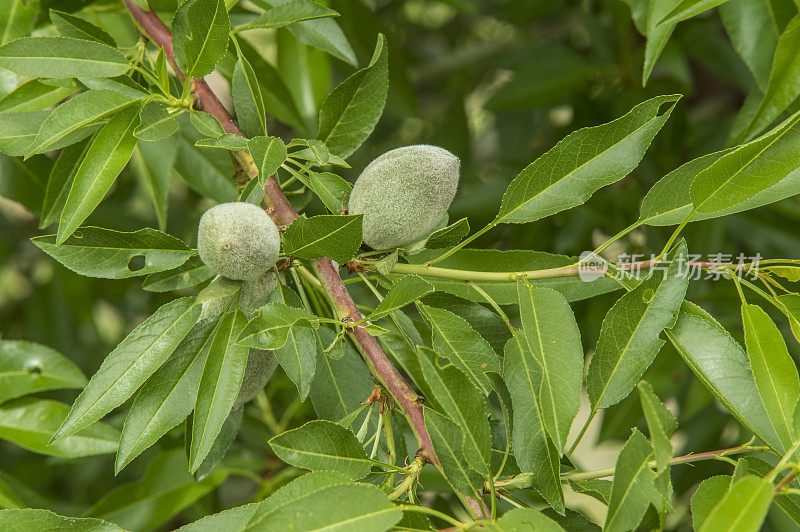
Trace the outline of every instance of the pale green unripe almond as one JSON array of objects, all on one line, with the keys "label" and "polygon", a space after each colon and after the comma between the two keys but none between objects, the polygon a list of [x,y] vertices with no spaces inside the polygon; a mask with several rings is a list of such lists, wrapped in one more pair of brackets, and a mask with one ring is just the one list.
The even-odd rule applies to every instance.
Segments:
[{"label": "pale green unripe almond", "polygon": [[446,149],[430,145],[412,145],[392,150],[378,157],[367,166],[356,181],[349,199],[348,214],[364,214],[363,225],[363,240],[372,249],[381,250],[404,246],[420,240],[430,233],[446,213],[454,197],[459,179],[460,160]]},{"label": "pale green unripe almond", "polygon": [[[272,271],[268,271],[253,281],[247,281],[242,284],[239,300],[239,308],[249,319],[261,307],[266,304],[269,297],[277,286],[277,281],[276,274]],[[219,316],[227,307],[231,297],[224,297],[209,300],[202,303],[201,312],[199,321]]]},{"label": "pale green unripe almond", "polygon": [[247,363],[240,391],[232,408],[233,411],[238,408],[255,397],[264,387],[274,373],[278,363],[277,359],[273,352],[259,349],[251,348],[248,355]]},{"label": "pale green unripe almond", "polygon": [[200,221],[198,231],[198,252],[202,261],[215,273],[234,280],[253,280],[259,277],[277,262],[280,246],[280,234],[275,224],[266,212],[255,205],[243,202],[232,202],[218,205],[206,211]]}]

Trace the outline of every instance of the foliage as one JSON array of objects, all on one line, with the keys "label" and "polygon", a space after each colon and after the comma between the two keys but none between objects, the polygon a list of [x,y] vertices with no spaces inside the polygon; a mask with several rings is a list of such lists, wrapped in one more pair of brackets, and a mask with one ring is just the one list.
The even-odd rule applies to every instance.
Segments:
[{"label": "foliage", "polygon": [[[800,208],[799,6],[790,0],[609,0],[576,3],[469,0],[265,0],[7,1],[0,3],[0,387],[0,529],[51,530],[500,530],[795,530],[800,524],[800,379],[793,354],[800,339]],[[267,274],[277,288],[245,311],[243,283],[215,275],[196,252],[199,219],[216,204],[240,201],[280,234],[280,257]],[[348,207],[354,180],[379,154],[413,143],[440,146],[460,158],[459,190],[445,217],[393,180],[454,178],[454,162],[440,172],[417,167],[372,183],[369,202],[382,201],[390,215],[376,228]],[[422,236],[402,247],[374,251],[364,244],[365,233],[398,222],[397,212]],[[251,402],[237,401],[254,352],[280,367]],[[258,240],[252,216],[224,219],[241,242]]]}]

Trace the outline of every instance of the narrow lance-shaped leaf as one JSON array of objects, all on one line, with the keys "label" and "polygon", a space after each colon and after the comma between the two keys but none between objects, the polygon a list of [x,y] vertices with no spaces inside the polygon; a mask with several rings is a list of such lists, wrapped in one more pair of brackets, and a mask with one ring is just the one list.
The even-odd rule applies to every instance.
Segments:
[{"label": "narrow lance-shaped leaf", "polygon": [[665,515],[671,508],[672,486],[670,480],[670,462],[674,452],[670,439],[677,426],[677,420],[658,398],[649,383],[641,380],[637,386],[642,407],[647,423],[651,444],[654,450],[657,468],[657,474],[655,482],[656,489],[661,493],[662,499],[661,504],[656,506],[660,514]]},{"label": "narrow lance-shaped leaf", "polygon": [[[49,255],[71,270],[84,276],[117,279],[145,275],[178,267],[195,253],[183,242],[172,236],[150,228],[146,228],[129,233],[96,227],[84,227],[77,230],[63,243],[58,246],[55,242],[55,235],[36,237],[31,241]],[[134,265],[134,259],[140,260],[141,264]]]},{"label": "narrow lance-shaped leaf", "polygon": [[170,430],[182,422],[191,412],[194,407],[205,363],[219,327],[221,320],[203,320],[195,325],[178,346],[167,362],[144,383],[134,399],[123,428],[114,468],[117,473]]},{"label": "narrow lance-shaped leaf", "polygon": [[236,310],[228,313],[222,318],[210,349],[199,385],[192,422],[192,433],[189,456],[190,470],[193,474],[208,454],[235,402],[243,380],[249,349],[235,344],[236,337],[246,323],[246,318],[241,311]]},{"label": "narrow lance-shaped leaf", "polygon": [[230,23],[224,0],[185,0],[176,11],[172,24],[172,40],[176,62],[187,77],[203,77],[211,72],[227,51],[230,28]]},{"label": "narrow lance-shaped leaf", "polygon": [[99,42],[113,47],[117,47],[114,39],[106,32],[83,18],[79,17],[60,11],[54,9],[50,9],[50,18],[54,25],[62,36]]},{"label": "narrow lance-shaped leaf", "polygon": [[635,529],[642,519],[650,503],[659,504],[661,496],[655,487],[656,474],[650,468],[648,463],[652,456],[653,451],[647,440],[638,430],[634,429],[630,437],[620,452],[616,465],[610,500],[603,530],[610,532],[622,532]]},{"label": "narrow lance-shaped leaf", "polygon": [[295,219],[284,233],[282,239],[283,254],[290,256],[311,260],[323,257],[329,257],[340,264],[345,264],[355,256],[362,242],[362,228],[363,214],[346,216],[326,215],[313,216],[307,219],[304,214]]},{"label": "narrow lance-shaped leaf", "polygon": [[515,331],[513,336],[505,345],[502,375],[511,397],[513,409],[513,427],[512,432],[514,456],[522,472],[532,473],[536,488],[556,511],[564,511],[564,497],[561,485],[559,460],[560,454],[547,433],[538,399],[540,386],[540,369],[527,347],[524,335],[521,331]]},{"label": "narrow lance-shaped leaf", "polygon": [[420,304],[419,308],[431,324],[433,345],[433,349],[440,355],[446,358],[465,373],[468,377],[486,393],[491,389],[491,384],[485,373],[491,372],[500,373],[501,364],[499,359],[489,343],[475,331],[465,319],[447,310]]},{"label": "narrow lance-shaped leaf", "polygon": [[452,246],[462,241],[469,233],[470,228],[467,218],[462,218],[456,222],[434,232],[428,238],[425,247],[431,249],[443,248]]},{"label": "narrow lance-shaped leaf", "polygon": [[374,321],[389,315],[395,311],[404,307],[434,291],[433,285],[421,277],[414,275],[409,275],[401,278],[393,285],[379,304],[365,319]]},{"label": "narrow lance-shaped leaf", "polygon": [[[96,518],[80,518],[57,515],[49,510],[26,508],[0,511],[0,528],[8,530],[18,530],[26,527],[39,530],[59,530],[68,529],[78,532],[123,532],[123,529],[118,526]],[[15,0],[22,3],[22,0]]]},{"label": "narrow lance-shaped leaf", "polygon": [[0,113],[0,152],[12,156],[21,156],[26,154],[28,148],[38,132],[41,125],[50,113],[47,111],[21,111],[17,112]]},{"label": "narrow lance-shaped leaf", "polygon": [[327,8],[311,0],[292,0],[276,6],[266,11],[244,26],[236,29],[238,30],[256,28],[276,28],[290,25],[296,22],[306,20],[339,16],[337,12]]},{"label": "narrow lance-shaped leaf", "polygon": [[742,348],[714,318],[691,302],[684,301],[677,324],[670,330],[666,330],[665,334],[689,367],[706,388],[738,422],[775,449],[780,448],[781,443],[768,417],[758,393],[747,356]]},{"label": "narrow lance-shaped leaf", "polygon": [[79,89],[73,84],[65,86],[46,84],[36,79],[32,79],[20,85],[11,92],[0,98],[0,112],[40,111],[47,109],[75,93]]},{"label": "narrow lance-shaped leaf", "polygon": [[780,35],[776,45],[770,73],[763,97],[747,128],[737,140],[750,138],[763,130],[791,105],[800,94],[800,83],[797,78],[800,74],[800,61],[797,56],[796,51],[800,43],[800,15],[795,15]]},{"label": "narrow lance-shaped leaf", "polygon": [[371,62],[368,66],[356,72],[339,85],[327,96],[320,109],[318,139],[323,140],[331,152],[340,157],[345,158],[354,152],[372,132],[383,111],[388,90],[388,54],[383,35],[379,35]]},{"label": "narrow lance-shaped leaf", "polygon": [[719,7],[720,18],[734,48],[752,73],[758,87],[762,91],[766,90],[775,49],[781,29],[775,16],[772,0],[730,0]]},{"label": "narrow lance-shaped leaf", "polygon": [[491,442],[486,398],[482,393],[467,377],[463,372],[453,365],[440,367],[436,361],[437,355],[424,347],[420,352],[420,362],[425,379],[433,392],[432,399],[436,401],[444,413],[460,427],[462,434],[462,451],[468,465],[483,476],[489,475],[490,448]]},{"label": "narrow lance-shaped leaf", "polygon": [[284,461],[297,467],[312,470],[329,470],[336,471],[356,481],[369,474],[371,463],[354,433],[338,424],[323,420],[314,420],[299,428],[285,432],[271,439],[269,443],[274,452]]},{"label": "narrow lance-shaped leaf", "polygon": [[757,476],[747,475],[734,483],[723,498],[705,520],[698,532],[715,532],[721,530],[734,530],[738,532],[756,532],[761,530],[771,503],[774,492],[774,487],[771,482]]},{"label": "narrow lance-shaped leaf", "polygon": [[237,119],[241,128],[248,137],[254,137],[258,135],[266,135],[267,130],[266,121],[266,113],[260,87],[254,69],[244,56],[240,53],[233,72],[231,88]]},{"label": "narrow lance-shaped leaf", "polygon": [[659,272],[651,271],[651,276],[618,300],[608,312],[603,322],[596,349],[589,366],[586,379],[587,391],[593,410],[610,406],[624,399],[633,389],[643,373],[651,364],[664,342],[660,337],[661,331],[674,325],[688,286],[687,251],[685,243],[682,239],[678,246],[668,254]]},{"label": "narrow lance-shaped leaf", "polygon": [[102,200],[130,159],[137,141],[133,134],[133,130],[138,122],[138,106],[132,106],[117,114],[97,133],[77,171],[60,218],[55,244],[62,244],[94,210]]},{"label": "narrow lance-shaped leaf", "polygon": [[127,400],[142,383],[160,367],[183,339],[195,323],[200,313],[200,307],[194,304],[194,298],[183,298],[171,302],[161,307],[127,336],[106,358],[77,399],[64,422],[53,437],[55,441],[88,426]]},{"label": "narrow lance-shaped leaf", "polygon": [[483,481],[482,477],[468,467],[464,456],[462,444],[463,438],[461,428],[450,419],[429,408],[424,408],[424,414],[425,426],[429,434],[437,457],[441,465],[441,469],[446,479],[456,491],[469,496],[475,496],[476,492],[482,488]]},{"label": "narrow lance-shaped leaf", "polygon": [[0,66],[21,75],[47,78],[110,77],[121,75],[128,71],[130,67],[125,56],[119,51],[107,45],[80,39],[57,37],[26,37],[12,41],[0,46]]},{"label": "narrow lance-shaped leaf", "polygon": [[[494,223],[524,223],[531,222],[584,203],[597,190],[620,180],[636,167],[655,136],[667,120],[680,96],[670,95],[656,97],[638,105],[622,117],[603,125],[581,129],[570,134],[550,150],[528,166],[513,180],[504,194],[499,212]],[[664,104],[668,106],[665,112],[660,111]]]},{"label": "narrow lance-shaped leaf", "polygon": [[134,136],[140,140],[150,142],[161,140],[174,134],[179,130],[179,125],[172,114],[169,111],[169,107],[162,102],[154,101],[148,101],[142,108],[140,112],[140,121],[138,126],[134,130]]},{"label": "narrow lance-shaped leaf", "polygon": [[148,193],[157,216],[159,227],[163,232],[166,228],[167,220],[168,197],[172,174],[177,155],[169,143],[159,142],[139,144],[134,152],[132,159],[134,166]]},{"label": "narrow lance-shaped leaf", "polygon": [[42,400],[29,397],[12,401],[0,406],[0,439],[5,439],[19,446],[36,453],[64,458],[72,458],[111,453],[115,451],[119,438],[118,430],[103,423],[98,423],[75,432],[51,444],[52,436],[66,416],[69,409],[68,405],[53,400]]},{"label": "narrow lance-shaped leaf", "polygon": [[673,25],[684,20],[691,18],[728,1],[729,0],[681,0],[676,7],[659,21],[656,22],[657,25]]},{"label": "narrow lance-shaped leaf", "polygon": [[301,400],[305,400],[309,392],[316,370],[316,362],[318,345],[314,331],[311,327],[301,325],[287,329],[285,344],[275,350],[275,354],[282,368],[297,387]]},{"label": "narrow lance-shaped leaf", "polygon": [[789,354],[780,331],[763,309],[755,305],[745,303],[742,307],[742,319],[745,337],[745,343],[757,390],[772,424],[783,446],[784,451],[788,450],[796,439],[792,421],[793,411],[800,394],[800,381],[795,363]]},{"label": "narrow lance-shaped leaf", "polygon": [[341,214],[346,210],[350,193],[352,188],[349,183],[337,175],[330,172],[324,172],[318,173],[312,172],[310,175],[309,184],[311,188],[329,211],[335,214]]},{"label": "narrow lance-shaped leaf", "polygon": [[769,132],[725,155],[697,175],[692,183],[692,196],[695,210],[698,214],[711,213],[719,213],[748,201],[754,196],[766,190],[790,176],[800,167],[800,156],[797,152],[796,147],[800,133],[800,113],[797,113]]},{"label": "narrow lance-shaped leaf", "polygon": [[530,369],[545,428],[559,453],[563,453],[570,427],[578,411],[583,372],[583,352],[578,327],[569,305],[561,294],[549,288],[531,286],[519,280],[517,286],[523,335],[518,335],[523,349],[522,357],[530,358],[530,364],[526,364]]},{"label": "narrow lance-shaped leaf", "polygon": [[92,131],[91,126],[96,124],[100,120],[113,114],[141,97],[132,97],[117,91],[106,89],[100,89],[83,92],[68,100],[54,109],[42,125],[27,151],[27,155],[55,150],[61,148],[85,137]]},{"label": "narrow lance-shaped leaf", "polygon": [[18,397],[47,390],[69,388],[82,388],[87,382],[85,375],[73,362],[63,355],[47,346],[25,341],[0,340],[0,403]]},{"label": "narrow lance-shaped leaf", "polygon": [[216,274],[206,266],[199,257],[194,256],[178,267],[172,270],[151,274],[146,277],[143,282],[142,289],[153,292],[163,292],[191,287],[197,285],[210,279]]},{"label": "narrow lance-shaped leaf", "polygon": [[272,302],[259,309],[240,334],[236,342],[242,345],[263,349],[277,349],[283,346],[286,342],[289,330],[299,324],[309,325],[315,328],[318,327],[318,321],[314,315],[303,309],[293,307],[280,302]]},{"label": "narrow lance-shaped leaf", "polygon": [[40,229],[44,228],[57,221],[63,209],[76,172],[90,144],[88,140],[64,148],[59,154],[49,174],[42,210],[39,227]]}]

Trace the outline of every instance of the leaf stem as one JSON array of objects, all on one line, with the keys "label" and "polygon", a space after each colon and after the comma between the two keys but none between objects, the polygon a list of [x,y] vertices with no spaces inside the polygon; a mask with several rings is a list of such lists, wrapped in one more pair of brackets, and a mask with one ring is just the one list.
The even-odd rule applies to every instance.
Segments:
[{"label": "leaf stem", "polygon": [[426,263],[427,265],[431,265],[441,261],[450,256],[454,253],[484,234],[498,225],[496,220],[491,222],[478,231],[467,238],[458,244],[449,249],[438,257]]},{"label": "leaf stem", "polygon": [[400,508],[404,511],[411,511],[423,513],[436,517],[445,521],[461,530],[465,525],[461,522],[445,514],[434,509],[416,505],[400,505]]},{"label": "leaf stem", "polygon": [[[607,240],[593,251],[590,256],[598,255],[614,243],[629,233],[641,226],[644,223],[640,220],[637,221],[623,229],[613,236]],[[577,263],[580,264],[583,262],[582,260]]]},{"label": "leaf stem", "polygon": [[581,429],[576,439],[573,443],[569,450],[565,454],[565,456],[568,457],[573,453],[585,434],[598,411],[595,407],[591,412],[589,416]]},{"label": "leaf stem", "polygon": [[514,332],[514,328],[506,314],[497,302],[483,289],[479,285],[475,284],[470,284],[469,287],[479,293],[494,309],[512,333]]}]

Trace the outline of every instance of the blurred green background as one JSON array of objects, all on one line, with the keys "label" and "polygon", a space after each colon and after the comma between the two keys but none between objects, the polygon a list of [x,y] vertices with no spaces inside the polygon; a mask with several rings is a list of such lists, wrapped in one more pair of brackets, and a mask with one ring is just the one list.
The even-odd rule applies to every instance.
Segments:
[{"label": "blurred green background", "polygon": [[[645,40],[634,27],[628,5],[620,0],[570,1],[542,0],[331,0],[328,4],[343,15],[338,20],[362,64],[368,62],[379,31],[387,36],[390,53],[390,91],[385,113],[371,138],[349,159],[352,168],[338,173],[351,181],[371,159],[391,148],[420,142],[443,146],[462,158],[462,181],[450,214],[452,220],[467,216],[475,229],[493,218],[507,184],[523,168],[572,130],[613,120],[643,100],[659,94],[681,93],[683,97],[637,170],[615,185],[602,189],[585,205],[529,225],[501,225],[474,243],[479,247],[540,250],[573,255],[593,248],[637,219],[641,198],[660,177],[690,159],[723,148],[735,118],[755,80],[732,47],[718,15],[713,11],[679,24],[644,88],[641,82]],[[20,203],[0,198],[0,333],[4,339],[25,339],[45,344],[69,356],[89,375],[129,330],[172,296],[142,291],[138,279],[107,280],[83,278],[67,270],[30,244],[30,237],[53,232],[53,228],[37,228],[37,219]],[[330,88],[354,71],[352,66],[298,43],[284,30],[247,36],[261,68],[279,75],[286,90],[268,101],[270,134],[288,139],[314,135],[316,110]],[[0,440],[0,482],[21,482],[62,512],[77,515],[120,482],[141,478],[149,458],[140,459],[114,479],[112,455],[67,461],[33,455]],[[727,253],[776,257],[800,257],[800,203],[795,198],[727,218],[692,224],[685,232],[691,254]],[[735,423],[719,409],[674,352],[667,348],[645,376],[680,415],[678,454],[725,447],[741,441]],[[178,154],[175,161],[165,229],[193,246],[198,218],[213,203],[201,195],[194,172],[202,172],[211,197],[221,201],[228,198],[232,168],[228,155],[215,153],[200,163]],[[149,194],[141,179],[142,165],[131,164],[87,224],[128,231],[159,224]],[[52,161],[41,155],[25,163],[0,155],[0,195],[12,196],[34,210]],[[135,44],[137,32],[119,2],[48,1],[41,4],[76,13],[103,26],[123,46]],[[693,283],[688,297],[714,314],[736,337],[741,338],[738,297],[730,283],[703,281]],[[230,459],[266,478],[282,479],[263,444],[270,428],[249,418]],[[280,374],[267,387],[276,426],[294,427],[314,416],[309,402],[301,404],[289,379]],[[234,477],[190,508],[174,524],[251,499],[256,484],[242,477]],[[601,437],[624,442],[632,425],[644,423],[638,401],[635,395],[606,412]],[[595,343],[604,314],[618,292],[573,305],[587,350]],[[671,230],[643,227],[613,247],[613,253],[658,253]],[[714,462],[672,470],[676,494],[687,495],[700,479],[731,467]],[[796,12],[791,0],[773,1],[776,24],[785,25]],[[21,171],[30,177],[30,190],[9,192],[4,177]],[[323,210],[300,191],[289,197],[310,213]],[[158,443],[162,449],[183,446],[180,429]],[[0,96],[9,92],[19,80],[0,72]],[[771,515],[770,527],[783,530],[783,515]],[[74,392],[55,393],[56,398],[72,403]],[[150,4],[174,8],[175,1],[159,0]],[[225,94],[225,85],[212,77],[211,83]],[[232,54],[219,69],[233,69]],[[121,426],[121,413],[109,421]],[[47,18],[37,23],[46,34]],[[274,488],[265,482],[262,494]]]}]

